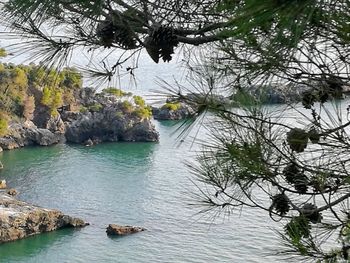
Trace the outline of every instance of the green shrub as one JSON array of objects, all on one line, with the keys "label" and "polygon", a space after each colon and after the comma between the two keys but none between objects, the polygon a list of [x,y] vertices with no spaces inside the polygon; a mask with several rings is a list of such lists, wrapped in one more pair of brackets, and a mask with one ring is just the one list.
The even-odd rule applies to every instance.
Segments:
[{"label": "green shrub", "polygon": [[62,96],[62,92],[58,90],[55,90],[55,91],[52,97],[52,102],[50,106],[52,107],[50,108],[55,108],[55,109],[61,106],[62,106],[63,102]]},{"label": "green shrub", "polygon": [[86,113],[88,110],[86,107],[82,106],[81,105],[79,111],[82,113]]},{"label": "green shrub", "polygon": [[104,89],[102,92],[113,95],[120,97],[126,96],[128,94],[120,89],[115,88],[111,87],[108,88]]},{"label": "green shrub", "polygon": [[175,111],[179,109],[180,109],[181,105],[179,102],[173,103],[169,103],[171,102],[167,103],[160,108],[165,109],[166,109],[170,110]]},{"label": "green shrub", "polygon": [[6,57],[8,55],[5,49],[4,48],[0,48],[0,59],[2,57]]},{"label": "green shrub", "polygon": [[28,79],[25,71],[22,69],[18,67],[16,67],[12,70],[11,75],[13,84],[20,87],[21,88],[26,88],[28,84]]},{"label": "green shrub", "polygon": [[89,110],[93,112],[97,112],[101,110],[103,107],[100,103],[96,103],[88,107]]},{"label": "green shrub", "polygon": [[128,113],[129,113],[133,112],[134,108],[133,105],[128,101],[126,100],[121,103],[121,104],[123,111],[127,112]]},{"label": "green shrub", "polygon": [[135,95],[134,97],[133,95],[134,103],[138,106],[143,107],[145,106],[145,102],[143,98],[140,96]]},{"label": "green shrub", "polygon": [[140,108],[134,109],[136,110],[132,113],[139,117],[143,119],[146,118],[150,118],[152,115],[152,111],[150,107],[142,107],[144,108]]},{"label": "green shrub", "polygon": [[8,128],[8,121],[4,118],[0,118],[0,136],[3,136],[7,134]]}]

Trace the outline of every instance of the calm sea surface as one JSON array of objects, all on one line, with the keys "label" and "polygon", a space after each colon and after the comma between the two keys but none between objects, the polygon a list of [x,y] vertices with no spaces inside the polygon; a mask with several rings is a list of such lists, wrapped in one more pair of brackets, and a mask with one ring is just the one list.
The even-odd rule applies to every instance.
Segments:
[{"label": "calm sea surface", "polygon": [[[95,147],[87,147],[71,145],[59,145],[51,147],[35,147],[1,153],[0,158],[6,167],[0,173],[0,178],[6,179],[9,185],[19,190],[21,199],[41,206],[59,209],[68,214],[83,218],[92,225],[79,230],[67,229],[40,235],[14,242],[0,245],[0,262],[119,262],[124,263],[141,262],[283,262],[280,258],[273,256],[279,241],[272,229],[276,226],[266,214],[258,210],[248,209],[234,213],[228,218],[219,218],[215,220],[209,215],[198,215],[199,208],[188,205],[194,202],[190,194],[196,189],[190,181],[192,177],[184,163],[193,157],[196,146],[192,146],[189,139],[179,146],[175,143],[175,138],[172,134],[174,129],[169,122],[155,122],[160,134],[160,143],[115,143],[101,144]],[[147,228],[145,232],[120,238],[111,238],[106,235],[105,228],[111,223],[135,225]]]}]

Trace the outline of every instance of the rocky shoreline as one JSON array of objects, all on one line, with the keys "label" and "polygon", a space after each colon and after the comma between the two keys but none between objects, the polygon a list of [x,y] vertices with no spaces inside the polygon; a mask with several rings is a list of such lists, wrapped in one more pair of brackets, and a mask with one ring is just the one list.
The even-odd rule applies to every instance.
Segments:
[{"label": "rocky shoreline", "polygon": [[0,138],[0,151],[5,150],[9,150],[34,145],[47,146],[63,142],[90,145],[106,142],[128,141],[133,142],[155,142],[159,141],[159,135],[149,117],[146,117],[139,114],[140,108],[129,98],[123,98],[112,94],[96,93],[92,88],[85,88],[80,90],[77,98],[79,109],[73,109],[70,105],[59,108],[56,115],[51,115],[48,108],[42,105],[37,105],[32,119],[21,121],[11,121],[8,127],[8,131],[6,135]]},{"label": "rocky shoreline", "polygon": [[3,243],[25,238],[33,235],[65,228],[72,228],[83,227],[89,224],[80,219],[72,217],[64,214],[58,210],[42,208],[19,200],[8,194],[7,194],[6,190],[0,190],[0,244]]}]

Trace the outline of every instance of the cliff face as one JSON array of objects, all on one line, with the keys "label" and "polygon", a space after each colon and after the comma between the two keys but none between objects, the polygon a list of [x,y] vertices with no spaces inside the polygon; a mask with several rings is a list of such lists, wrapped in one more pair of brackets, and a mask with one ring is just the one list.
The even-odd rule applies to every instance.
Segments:
[{"label": "cliff face", "polygon": [[[88,112],[75,114],[74,119],[66,122],[66,128],[65,137],[68,143],[83,143],[91,139],[94,143],[109,141],[113,142],[120,141],[136,141],[151,142],[158,141],[158,134],[153,124],[147,119],[141,119],[126,115],[120,116],[117,115],[118,110],[114,107],[107,108],[104,108],[97,112]],[[66,120],[71,116],[68,112],[67,115],[63,115],[63,119]]]},{"label": "cliff face", "polygon": [[[61,115],[66,124],[66,130],[65,135],[67,142],[78,143],[83,143],[87,141],[91,141],[95,143],[107,141],[132,141],[153,142],[158,141],[159,137],[158,133],[148,117],[138,116],[136,105],[128,104],[129,100],[124,100],[116,96],[103,94],[93,95],[85,90],[83,89],[81,101],[86,110],[82,112],[63,111]],[[89,94],[89,98],[85,98],[85,94]]]},{"label": "cliff face", "polygon": [[41,208],[18,200],[4,192],[0,192],[0,244],[6,242],[13,241],[37,234],[41,233],[69,227],[82,227],[88,225],[83,220],[66,215],[57,210]]}]

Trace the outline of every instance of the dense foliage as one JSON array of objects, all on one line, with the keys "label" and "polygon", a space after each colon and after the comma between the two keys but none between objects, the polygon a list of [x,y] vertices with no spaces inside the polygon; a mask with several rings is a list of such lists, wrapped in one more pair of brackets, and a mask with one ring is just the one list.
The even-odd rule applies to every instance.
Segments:
[{"label": "dense foliage", "polygon": [[66,68],[60,72],[53,70],[47,71],[42,67],[34,64],[26,65],[18,65],[2,63],[0,66],[0,110],[2,113],[1,121],[2,127],[6,126],[8,121],[12,118],[23,118],[32,120],[36,105],[47,106],[52,115],[57,115],[57,109],[64,104],[69,104],[74,102],[74,92],[82,87],[82,76],[78,71],[72,68]]}]

